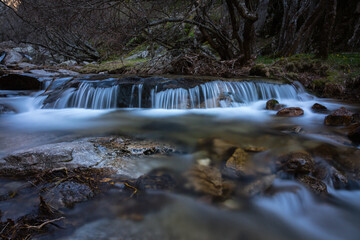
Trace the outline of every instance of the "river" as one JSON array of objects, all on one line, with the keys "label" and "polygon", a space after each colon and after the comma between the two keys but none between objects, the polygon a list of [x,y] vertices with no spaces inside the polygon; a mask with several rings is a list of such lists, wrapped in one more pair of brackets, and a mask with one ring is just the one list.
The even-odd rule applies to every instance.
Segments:
[{"label": "river", "polygon": [[[335,151],[337,156],[357,163],[360,149],[347,138],[345,128],[324,126],[324,118],[329,113],[316,113],[311,108],[316,102],[326,106],[330,112],[342,107],[357,113],[359,106],[329,99],[320,99],[308,93],[297,83],[279,84],[269,80],[251,80],[239,82],[223,81],[192,83],[187,87],[182,82],[174,84],[161,77],[158,84],[153,77],[149,85],[146,79],[125,80],[126,85],[116,78],[97,80],[83,78],[77,84],[69,85],[66,79],[43,83],[44,89],[38,92],[0,90],[0,104],[12,110],[0,114],[0,158],[28,149],[50,144],[69,142],[78,139],[112,136],[124,136],[159,141],[173,146],[178,150],[159,159],[144,157],[138,166],[134,164],[133,175],[137,177],[153,169],[165,168],[183,174],[201,158],[216,162],[208,145],[200,147],[199,141],[206,139],[219,139],[242,146],[256,146],[266,150],[250,154],[255,179],[260,179],[261,169],[267,168],[275,177],[267,189],[251,195],[238,194],[239,190],[249,179],[224,176],[237,184],[234,193],[225,199],[213,199],[192,191],[170,191],[158,189],[148,191],[143,195],[129,199],[118,193],[125,186],[115,186],[87,200],[76,204],[72,207],[62,209],[67,222],[64,228],[51,227],[47,232],[37,235],[34,239],[233,239],[360,239],[360,190],[359,173],[335,164],[318,150],[325,147],[325,151]],[[277,171],[277,158],[292,152],[308,152],[313,156],[316,166],[326,169],[338,168],[348,179],[346,186],[337,186],[329,175],[322,179],[327,188],[327,194],[317,194],[311,191],[294,176]],[[20,192],[13,199],[0,199],[1,220],[15,219],[33,210],[39,192]],[[298,117],[278,117],[275,111],[265,109],[266,101],[273,98],[288,107],[300,107],[305,114]],[[0,194],[6,193],[15,185],[25,185],[28,181],[14,177],[1,177]]]}]

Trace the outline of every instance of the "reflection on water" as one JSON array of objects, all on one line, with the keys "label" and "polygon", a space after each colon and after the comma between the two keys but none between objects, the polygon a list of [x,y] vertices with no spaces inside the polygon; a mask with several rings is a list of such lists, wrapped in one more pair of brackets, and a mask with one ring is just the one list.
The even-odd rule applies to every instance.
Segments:
[{"label": "reflection on water", "polygon": [[[116,188],[92,200],[77,205],[72,209],[65,210],[68,221],[74,223],[73,227],[68,227],[39,237],[39,239],[328,239],[357,239],[360,235],[360,206],[358,202],[359,190],[336,190],[328,185],[329,196],[315,196],[296,181],[276,179],[272,187],[272,193],[262,196],[235,199],[232,208],[221,204],[209,204],[195,196],[157,191],[145,194],[133,199],[125,199]],[[267,160],[292,151],[305,150],[310,151],[325,143],[344,151],[357,149],[346,137],[346,133],[323,125],[324,114],[312,113],[311,106],[316,102],[326,105],[331,110],[337,109],[344,104],[312,98],[301,101],[297,99],[284,99],[280,102],[290,107],[301,107],[304,111],[304,116],[296,118],[280,118],[275,116],[276,112],[263,109],[267,100],[260,100],[230,108],[195,109],[187,110],[141,109],[136,108],[96,110],[70,108],[62,109],[40,109],[42,97],[30,96],[10,96],[0,99],[0,103],[11,107],[14,111],[0,115],[0,158],[15,151],[50,143],[69,141],[79,138],[92,136],[125,135],[159,140],[175,144],[184,154],[180,153],[175,157],[170,157],[168,166],[179,172],[183,171],[182,165],[187,165],[200,139],[209,138],[219,138],[245,145],[261,146],[269,150],[263,153],[253,155],[258,164],[267,164]],[[26,212],[38,201],[31,192],[19,192],[13,205],[0,201],[0,209],[7,216],[17,217],[18,212]],[[0,191],[10,192],[29,183],[16,180],[3,179],[1,183]],[[292,130],[296,127],[303,129],[301,133]],[[152,164],[150,159],[141,164]],[[111,106],[111,102],[106,102],[105,106]],[[22,208],[14,212],[21,204]],[[141,219],[134,219],[139,214]],[[349,159],[355,158],[349,155]]]}]

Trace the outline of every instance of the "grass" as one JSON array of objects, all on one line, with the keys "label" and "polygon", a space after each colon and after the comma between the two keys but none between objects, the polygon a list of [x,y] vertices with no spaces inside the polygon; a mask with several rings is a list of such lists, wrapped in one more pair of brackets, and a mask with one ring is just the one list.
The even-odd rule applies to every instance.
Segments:
[{"label": "grass", "polygon": [[81,73],[92,73],[109,72],[117,70],[126,67],[133,67],[138,64],[143,63],[148,61],[148,59],[138,59],[126,60],[122,60],[118,58],[119,59],[109,60],[105,61],[98,64],[89,64],[84,67],[81,69]]}]

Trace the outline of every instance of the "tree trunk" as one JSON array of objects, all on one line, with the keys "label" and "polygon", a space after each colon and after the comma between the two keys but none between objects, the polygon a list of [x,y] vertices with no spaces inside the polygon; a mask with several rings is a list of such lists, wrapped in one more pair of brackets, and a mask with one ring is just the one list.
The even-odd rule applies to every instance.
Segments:
[{"label": "tree trunk", "polygon": [[337,0],[328,0],[326,2],[323,26],[322,27],[322,32],[321,37],[318,48],[319,52],[318,53],[318,57],[325,59],[329,58],[328,57],[328,51],[330,44],[333,28],[335,22],[337,5]]}]

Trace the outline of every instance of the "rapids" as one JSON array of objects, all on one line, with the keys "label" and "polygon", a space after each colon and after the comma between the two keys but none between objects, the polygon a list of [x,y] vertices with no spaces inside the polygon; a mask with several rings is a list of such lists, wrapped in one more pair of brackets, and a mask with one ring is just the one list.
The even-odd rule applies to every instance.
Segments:
[{"label": "rapids", "polygon": [[[166,161],[154,162],[150,159],[143,163],[151,166],[171,168],[175,171],[183,172],[195,162],[198,140],[214,137],[266,148],[270,150],[255,155],[253,160],[260,166],[270,164],[265,160],[292,151],[307,151],[326,144],[342,151],[358,150],[338,128],[324,126],[323,120],[326,115],[312,112],[311,107],[314,103],[324,104],[331,111],[345,105],[349,110],[358,111],[358,106],[343,103],[329,99],[320,99],[308,93],[298,84],[281,84],[263,81],[226,82],[222,81],[206,82],[188,86],[176,85],[168,86],[161,83],[149,84],[143,80],[126,86],[113,79],[102,81],[81,81],[76,85],[66,85],[67,80],[62,83],[60,92],[48,83],[44,84],[44,90],[37,92],[0,91],[0,104],[13,111],[0,114],[0,158],[19,150],[46,144],[66,141],[70,139],[118,134],[159,140],[172,143],[180,149],[179,153],[169,157]],[[273,184],[273,193],[235,200],[231,199],[222,205],[213,205],[200,200],[195,196],[159,191],[150,193],[144,198],[121,203],[117,192],[109,192],[86,202],[78,204],[66,211],[68,221],[81,222],[80,227],[58,230],[38,237],[38,239],[324,239],[328,240],[359,239],[360,233],[360,184],[355,182],[352,189],[335,189],[331,181],[327,180],[328,196],[317,196],[293,179],[284,180],[277,177]],[[273,98],[289,107],[301,107],[305,115],[297,118],[276,118],[276,111],[265,110],[266,101]],[[146,209],[143,220],[133,221],[119,216],[123,204]],[[26,211],[18,206],[31,200],[19,197],[14,205],[0,201],[0,210],[8,217],[18,216],[18,211]],[[0,179],[3,185],[0,192],[5,190],[11,180]],[[300,134],[292,132],[293,127],[299,127],[305,131]],[[319,157],[315,160],[319,163],[325,162]]]}]

